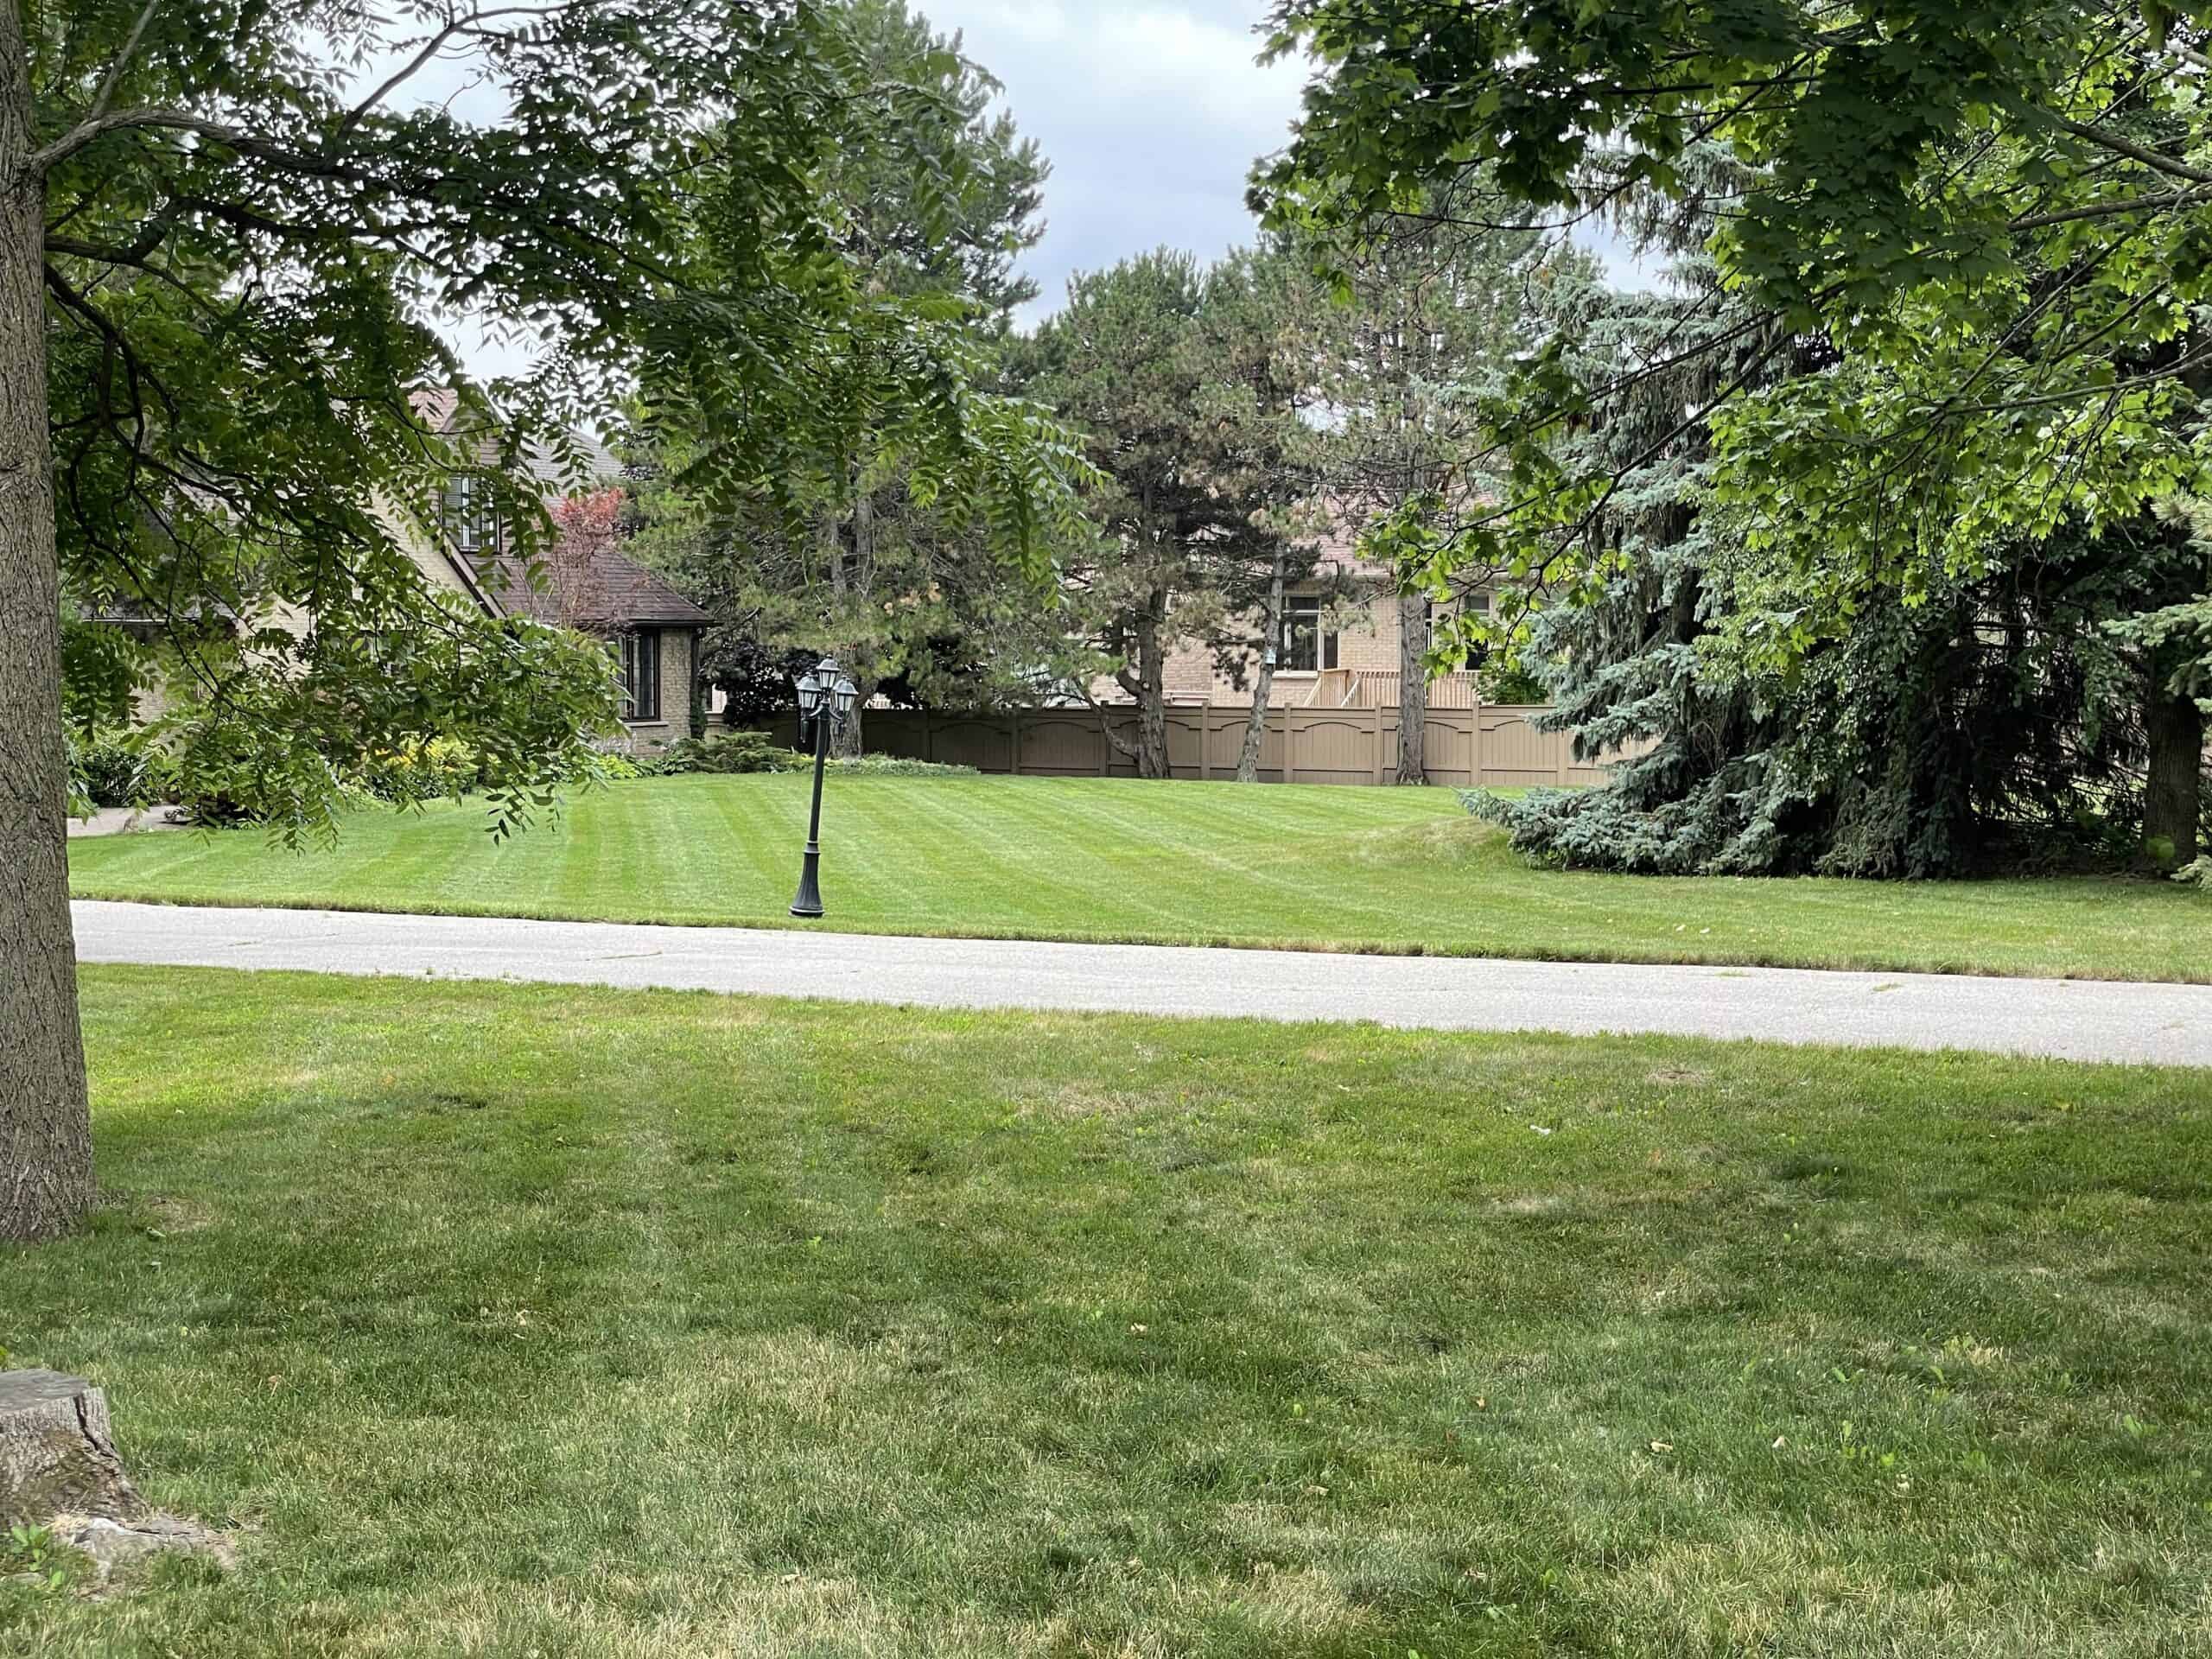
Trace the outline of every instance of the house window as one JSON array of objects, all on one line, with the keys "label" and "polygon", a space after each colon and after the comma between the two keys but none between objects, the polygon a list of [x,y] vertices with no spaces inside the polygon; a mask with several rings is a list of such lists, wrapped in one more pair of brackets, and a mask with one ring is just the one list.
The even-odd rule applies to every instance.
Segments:
[{"label": "house window", "polygon": [[499,527],[489,482],[480,475],[463,474],[453,476],[446,491],[445,514],[448,530],[457,550],[467,552],[493,553],[498,550]]},{"label": "house window", "polygon": [[1338,662],[1338,634],[1324,631],[1321,626],[1322,600],[1317,595],[1290,595],[1285,600],[1279,667],[1282,671],[1298,673],[1335,669]]},{"label": "house window", "polygon": [[1462,601],[1430,601],[1427,607],[1427,616],[1432,632],[1452,620],[1455,615],[1462,613],[1485,620],[1491,617],[1492,611],[1492,595],[1488,590],[1483,590],[1466,595]]},{"label": "house window", "polygon": [[629,722],[648,722],[661,720],[660,652],[661,634],[657,631],[647,630],[622,635],[620,644],[621,718]]}]

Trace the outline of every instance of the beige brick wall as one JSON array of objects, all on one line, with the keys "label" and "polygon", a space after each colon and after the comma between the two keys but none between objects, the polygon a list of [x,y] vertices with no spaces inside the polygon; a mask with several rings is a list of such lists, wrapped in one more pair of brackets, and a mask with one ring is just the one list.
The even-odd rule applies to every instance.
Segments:
[{"label": "beige brick wall", "polygon": [[[1183,641],[1167,656],[1163,679],[1170,704],[1249,707],[1257,677],[1257,654],[1246,652],[1243,684],[1239,688],[1230,674],[1217,668],[1211,649],[1196,641]],[[1338,632],[1337,666],[1343,670],[1396,670],[1400,636],[1395,595],[1381,593],[1349,609],[1350,621]],[[1318,673],[1279,671],[1273,683],[1269,706],[1301,706],[1313,688]],[[1128,702],[1127,696],[1109,683],[1110,694],[1100,693],[1101,702]]]},{"label": "beige brick wall", "polygon": [[652,721],[624,721],[620,737],[606,746],[617,752],[640,756],[652,756],[674,743],[694,735],[691,722],[691,699],[694,636],[683,629],[661,630],[660,665],[662,719]]}]

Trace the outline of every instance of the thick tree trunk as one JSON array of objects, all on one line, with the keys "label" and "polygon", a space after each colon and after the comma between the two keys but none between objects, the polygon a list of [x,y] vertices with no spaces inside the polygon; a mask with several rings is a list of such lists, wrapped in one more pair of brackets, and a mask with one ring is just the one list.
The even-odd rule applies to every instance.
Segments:
[{"label": "thick tree trunk", "polygon": [[58,574],[49,448],[42,281],[43,188],[26,170],[32,128],[28,59],[18,0],[0,0],[0,1238],[34,1239],[60,1234],[84,1217],[94,1198],[91,1139],[67,880],[65,826],[67,766],[61,725]]},{"label": "thick tree trunk", "polygon": [[1136,760],[1141,778],[1163,780],[1170,776],[1165,714],[1163,620],[1166,596],[1156,593],[1136,621],[1139,728]]},{"label": "thick tree trunk", "polygon": [[1433,639],[1426,594],[1403,594],[1397,598],[1401,639],[1398,755],[1395,781],[1401,785],[1426,784],[1426,719],[1428,702],[1427,655]]},{"label": "thick tree trunk", "polygon": [[1252,706],[1240,753],[1236,779],[1240,783],[1255,783],[1280,648],[1285,594],[1285,559],[1279,550],[1274,558],[1267,608],[1262,620],[1262,647]]},{"label": "thick tree trunk", "polygon": [[2148,861],[2169,869],[2193,861],[2198,855],[2202,761],[2206,729],[2204,715],[2193,698],[2168,692],[2163,664],[2152,670],[2146,716],[2149,755],[2143,832]]}]

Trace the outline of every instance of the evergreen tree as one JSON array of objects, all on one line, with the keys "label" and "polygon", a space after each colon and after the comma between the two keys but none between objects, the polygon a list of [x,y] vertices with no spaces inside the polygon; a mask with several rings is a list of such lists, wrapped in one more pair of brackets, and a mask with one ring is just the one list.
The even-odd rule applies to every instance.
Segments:
[{"label": "evergreen tree", "polygon": [[1303,245],[1306,256],[1338,270],[1341,288],[1320,362],[1320,397],[1332,420],[1328,491],[1339,518],[1362,527],[1376,521],[1392,528],[1373,548],[1412,550],[1396,598],[1400,644],[1398,783],[1425,782],[1427,682],[1440,660],[1458,664],[1488,646],[1449,626],[1436,638],[1431,618],[1482,584],[1471,570],[1455,581],[1439,580],[1435,559],[1420,556],[1451,524],[1499,490],[1483,423],[1486,401],[1498,394],[1510,365],[1547,332],[1546,310],[1592,280],[1588,256],[1522,231],[1463,232],[1443,222],[1440,203],[1435,212],[1387,214]]},{"label": "evergreen tree", "polygon": [[[875,388],[904,365],[855,350],[825,361],[817,379],[810,448],[791,454],[775,488],[702,510],[693,477],[698,457],[677,439],[642,423],[629,448],[639,483],[637,554],[660,569],[719,620],[704,640],[703,674],[731,695],[731,709],[758,710],[764,697],[755,675],[835,651],[867,699],[887,682],[899,695],[975,705],[1014,693],[1058,649],[1051,582],[997,557],[976,501],[949,499],[913,467]],[[960,374],[987,386],[1002,379],[999,357],[1013,313],[1036,292],[1014,263],[1044,232],[1039,213],[1048,165],[1006,112],[991,110],[998,84],[903,0],[850,0],[839,10],[843,39],[862,85],[888,89],[905,111],[899,151],[858,146],[839,151],[817,174],[819,207],[832,241],[870,290],[932,308],[964,341]],[[856,753],[864,738],[858,717],[839,729],[840,746]]]},{"label": "evergreen tree", "polygon": [[[1294,585],[1316,600],[1323,613],[1358,590],[1351,573],[1321,557],[1322,537],[1331,523],[1325,495],[1331,450],[1318,372],[1325,359],[1333,310],[1308,261],[1283,247],[1267,245],[1231,253],[1208,272],[1196,346],[1206,374],[1198,393],[1198,421],[1214,433],[1216,488],[1250,509],[1249,533],[1208,540],[1202,565],[1212,591],[1198,636],[1210,649],[1217,671],[1251,693],[1250,714],[1239,750],[1237,779],[1255,782],[1274,678],[1287,645],[1287,592]],[[1186,603],[1181,614],[1186,628],[1198,621],[1198,607]]]},{"label": "evergreen tree", "polygon": [[1231,658],[1252,648],[1252,613],[1273,611],[1276,623],[1262,622],[1262,638],[1279,625],[1282,601],[1274,581],[1278,551],[1287,582],[1313,570],[1310,542],[1301,555],[1293,509],[1310,491],[1307,432],[1297,413],[1312,376],[1296,283],[1287,270],[1258,256],[1238,256],[1208,275],[1190,255],[1162,250],[1071,281],[1067,305],[1041,328],[1031,355],[1037,391],[1087,436],[1087,455],[1104,480],[1088,502],[1096,532],[1070,553],[1067,576],[1090,645],[1140,712],[1135,741],[1108,734],[1147,779],[1168,777],[1164,672],[1167,656],[1179,640],[1202,640]]},{"label": "evergreen tree", "polygon": [[[1728,597],[1700,650],[1751,683],[1796,675],[1809,653],[1842,645],[1871,619],[2086,550],[2110,562],[2098,589],[2137,596],[2112,635],[2128,645],[2146,777],[2136,800],[2140,847],[2152,862],[2186,861],[2198,837],[2208,637],[2187,622],[2212,591],[2212,566],[2172,520],[2177,500],[2208,491],[2202,397],[2212,379],[2202,304],[2212,281],[2204,68],[2212,61],[2212,8],[2119,0],[1889,5],[1866,0],[1746,0],[1734,6],[1510,7],[1420,0],[1382,12],[1360,0],[1281,0],[1276,48],[1310,50],[1322,61],[1297,141],[1264,171],[1256,193],[1276,223],[1344,222],[1484,176],[1526,207],[1570,220],[1649,201],[1713,219],[1710,247],[1728,290],[1749,308],[1696,346],[1714,365],[1706,399],[1677,406],[1661,447],[1702,429],[1713,457],[1711,510],[1731,519]],[[1586,470],[1567,438],[1681,366],[1676,353],[1586,376],[1560,346],[1529,364],[1498,420],[1512,483],[1499,512],[1440,553],[1540,569],[1559,584],[1600,589],[1613,574],[1601,528],[1625,479],[1653,450]],[[1737,170],[1738,186],[1719,204],[1694,158],[1716,145]]]}]

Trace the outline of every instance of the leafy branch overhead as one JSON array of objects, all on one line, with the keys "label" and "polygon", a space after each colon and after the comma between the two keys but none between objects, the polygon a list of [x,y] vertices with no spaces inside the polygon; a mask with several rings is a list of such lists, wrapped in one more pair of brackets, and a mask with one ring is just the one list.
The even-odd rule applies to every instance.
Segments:
[{"label": "leafy branch overhead", "polygon": [[[879,78],[840,8],[779,0],[622,0],[505,5],[493,0],[370,0],[334,9],[305,0],[28,0],[20,48],[29,125],[17,171],[42,196],[48,391],[72,705],[79,719],[110,721],[170,662],[210,712],[200,734],[234,733],[250,707],[251,809],[287,823],[327,823],[334,744],[445,732],[514,755],[506,821],[525,815],[612,708],[606,676],[561,660],[575,646],[435,606],[395,536],[392,518],[431,537],[442,477],[484,459],[423,419],[410,393],[467,381],[448,340],[472,327],[530,354],[530,370],[465,392],[474,431],[497,433],[500,461],[574,454],[570,435],[633,395],[700,456],[697,480],[722,503],[787,490],[801,467],[835,449],[858,402],[925,489],[970,509],[1007,558],[1033,563],[1080,474],[1072,445],[1039,410],[995,394],[950,319],[920,300],[868,284],[819,181],[861,154],[914,164],[919,199],[950,214],[974,182],[922,138],[946,113],[936,88]],[[354,633],[448,641],[455,663],[399,695],[394,676],[353,690],[341,723],[319,706]],[[543,553],[551,531],[542,500],[494,465],[486,483],[526,560]],[[506,676],[541,672],[552,726],[483,692]],[[274,625],[288,607],[317,619],[304,633]]]},{"label": "leafy branch overhead", "polygon": [[1669,219],[1704,226],[1722,300],[1740,306],[1732,327],[1593,364],[1566,328],[1534,355],[1496,412],[1514,487],[1490,511],[1459,525],[1453,552],[1568,587],[1601,576],[1607,562],[1594,534],[1622,474],[1564,463],[1560,442],[1694,351],[1716,364],[1710,401],[1682,409],[1637,463],[1709,423],[1719,503],[1805,578],[1796,624],[1753,647],[1778,660],[1843,624],[1870,585],[1920,593],[1937,573],[1972,569],[2004,542],[2050,534],[2070,517],[2107,525],[2198,480],[2206,455],[2196,403],[2212,371],[2202,318],[2212,270],[2212,139],[2206,128],[2207,7],[2049,0],[1756,0],[1708,9],[1663,0],[1465,5],[1430,0],[1378,10],[1363,0],[1288,0],[1274,12],[1274,50],[1310,52],[1320,64],[1297,142],[1255,177],[1254,198],[1276,224],[1343,223],[1410,207],[1464,230],[1533,224],[1557,236],[1607,221],[1643,237]]}]

